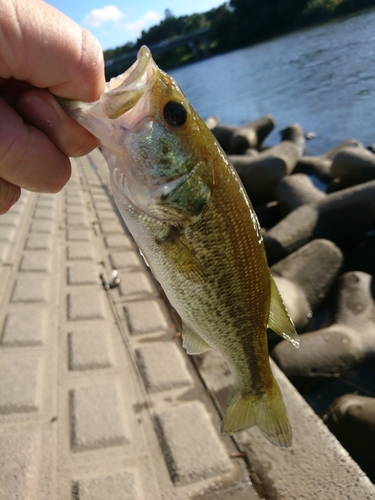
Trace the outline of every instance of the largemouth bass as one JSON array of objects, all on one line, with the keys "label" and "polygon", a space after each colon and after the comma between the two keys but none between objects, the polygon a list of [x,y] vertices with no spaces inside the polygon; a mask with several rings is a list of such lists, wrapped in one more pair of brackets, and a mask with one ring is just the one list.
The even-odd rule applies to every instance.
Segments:
[{"label": "largemouth bass", "polygon": [[279,388],[270,369],[266,334],[267,326],[298,347],[298,339],[294,326],[285,308],[267,264],[261,230],[255,213],[238,176],[209,130],[191,106],[175,81],[156,66],[147,47],[143,46],[138,53],[137,61],[123,74],[109,82],[99,101],[92,103],[65,101],[63,105],[69,114],[98,138],[110,170],[113,193],[120,212],[154,275],[160,283],[172,305],[183,319],[183,345],[189,354],[199,354],[213,348],[221,352],[232,371],[235,386],[222,423],[222,433],[229,434],[257,425],[271,442],[280,446],[291,446],[291,430]]}]

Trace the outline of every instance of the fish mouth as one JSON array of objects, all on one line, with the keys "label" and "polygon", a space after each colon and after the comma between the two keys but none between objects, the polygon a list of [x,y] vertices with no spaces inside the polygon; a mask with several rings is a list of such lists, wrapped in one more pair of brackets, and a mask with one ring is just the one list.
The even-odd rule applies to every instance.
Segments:
[{"label": "fish mouth", "polygon": [[155,70],[156,66],[152,58],[150,50],[146,46],[142,46],[138,52],[136,61],[126,72],[119,76],[110,80],[107,84],[106,92],[100,96],[100,101],[105,115],[110,119],[116,119],[128,112],[133,108],[152,85],[155,79]]}]

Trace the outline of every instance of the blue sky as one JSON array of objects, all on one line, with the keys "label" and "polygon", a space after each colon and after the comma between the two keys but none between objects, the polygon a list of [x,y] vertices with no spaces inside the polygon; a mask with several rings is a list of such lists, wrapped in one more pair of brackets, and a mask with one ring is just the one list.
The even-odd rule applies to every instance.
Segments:
[{"label": "blue sky", "polygon": [[158,23],[164,18],[165,10],[169,8],[174,16],[186,15],[205,12],[224,3],[225,0],[185,0],[181,1],[171,0],[99,0],[48,0],[49,3],[90,31],[98,38],[104,50],[123,45],[130,41],[135,42],[143,29],[147,29]]}]

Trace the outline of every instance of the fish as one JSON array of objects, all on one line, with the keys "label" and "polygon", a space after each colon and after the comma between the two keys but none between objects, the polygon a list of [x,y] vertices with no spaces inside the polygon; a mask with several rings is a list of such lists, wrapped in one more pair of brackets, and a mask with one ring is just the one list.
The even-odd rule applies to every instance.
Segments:
[{"label": "fish", "polygon": [[171,304],[181,317],[183,346],[189,355],[199,355],[213,348],[222,354],[233,374],[234,388],[228,402],[221,426],[222,434],[233,434],[256,425],[271,443],[285,447],[291,446],[292,432],[280,389],[271,371],[267,340],[268,327],[298,348],[298,336],[268,267],[261,228],[254,210],[239,177],[216,140],[190,104],[175,80],[156,65],[148,48],[141,46],[136,61],[124,74],[110,80],[98,101],[90,103],[60,99],[62,105],[69,115],[97,137],[109,167],[112,192],[120,213],[153,274],[162,287]]}]

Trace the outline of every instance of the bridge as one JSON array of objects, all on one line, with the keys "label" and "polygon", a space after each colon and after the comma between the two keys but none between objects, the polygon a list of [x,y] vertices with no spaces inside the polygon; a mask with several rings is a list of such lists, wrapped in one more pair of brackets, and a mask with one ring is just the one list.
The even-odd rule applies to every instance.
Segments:
[{"label": "bridge", "polygon": [[[192,53],[195,60],[198,60],[199,56],[199,48],[203,43],[204,49],[204,57],[208,57],[210,52],[208,36],[209,28],[204,28],[184,35],[164,40],[155,44],[148,45],[153,55],[155,55],[182,47],[188,46]],[[110,72],[112,76],[123,72],[136,60],[137,50],[134,50],[118,57],[108,59],[105,63],[106,72]]]}]

